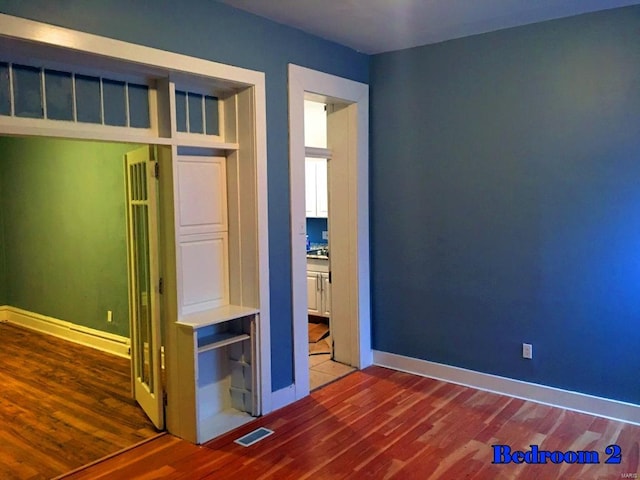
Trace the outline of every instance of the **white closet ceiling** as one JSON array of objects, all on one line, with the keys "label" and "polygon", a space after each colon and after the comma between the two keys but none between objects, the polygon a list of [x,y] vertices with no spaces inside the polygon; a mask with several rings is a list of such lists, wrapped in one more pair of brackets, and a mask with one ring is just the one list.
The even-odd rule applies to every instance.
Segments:
[{"label": "white closet ceiling", "polygon": [[229,5],[347,46],[368,54],[373,54],[418,46],[548,20],[636,4],[640,4],[640,0],[218,0]]}]

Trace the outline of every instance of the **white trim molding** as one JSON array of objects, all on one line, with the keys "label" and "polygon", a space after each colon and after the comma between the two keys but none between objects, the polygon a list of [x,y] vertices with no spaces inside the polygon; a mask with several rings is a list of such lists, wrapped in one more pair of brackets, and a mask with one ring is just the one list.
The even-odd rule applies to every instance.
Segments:
[{"label": "white trim molding", "polygon": [[[332,300],[336,302],[336,295],[341,294],[340,306],[344,317],[352,322],[346,329],[345,342],[340,349],[349,353],[348,358],[335,358],[356,367],[364,368],[372,364],[370,308],[369,217],[369,153],[368,149],[369,121],[369,86],[362,83],[295,65],[289,63],[289,138],[291,235],[293,332],[294,340],[294,372],[295,400],[309,395],[307,304],[305,238],[306,230],[305,191],[304,99],[311,99],[341,106],[340,117],[344,128],[340,136],[341,157],[344,161],[341,170],[331,169],[334,175],[341,175],[341,188],[333,191],[333,199],[339,192],[345,200],[339,223],[333,215],[331,238],[342,238],[341,249],[332,246],[332,261],[339,263],[342,285],[336,285],[338,275],[333,275]],[[334,354],[339,353],[337,339]],[[336,315],[335,302],[332,307],[332,313]],[[332,145],[335,154],[336,145]]]},{"label": "white trim molding", "polygon": [[256,71],[162,50],[44,23],[0,13],[0,36],[28,40],[37,44],[55,48],[56,61],[67,62],[72,61],[74,53],[89,54],[91,59],[86,67],[92,67],[101,71],[110,71],[120,66],[124,62],[138,66],[140,73],[157,72],[159,68],[163,71],[169,70],[174,75],[186,74],[190,76],[195,75],[235,82],[237,86],[253,86],[264,77],[264,73]]},{"label": "white trim molding", "polygon": [[272,393],[271,402],[272,411],[279,409],[288,405],[296,401],[296,394],[295,385],[292,385],[276,391]]},{"label": "white trim molding", "polygon": [[640,425],[640,405],[633,404],[586,394],[479,372],[395,354],[373,350],[374,364],[379,366],[461,385],[534,402],[633,424]]},{"label": "white trim molding", "polygon": [[54,336],[75,343],[89,347],[124,358],[130,358],[129,354],[130,340],[126,337],[94,329],[51,317],[9,306],[0,307],[0,320],[29,329]]},{"label": "white trim molding", "polygon": [[269,249],[268,186],[267,143],[266,95],[265,73],[260,73],[252,79],[253,84],[255,127],[254,149],[257,160],[255,177],[257,192],[257,201],[258,257],[257,271],[258,279],[260,316],[259,341],[259,366],[261,386],[260,390],[261,402],[261,412],[264,416],[272,410],[272,388],[271,353],[272,349],[270,328],[271,322]]}]

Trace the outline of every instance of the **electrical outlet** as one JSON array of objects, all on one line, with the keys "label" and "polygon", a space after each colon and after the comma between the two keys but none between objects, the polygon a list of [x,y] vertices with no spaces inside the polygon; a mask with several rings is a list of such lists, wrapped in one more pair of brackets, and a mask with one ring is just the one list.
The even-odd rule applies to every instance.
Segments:
[{"label": "electrical outlet", "polygon": [[328,231],[322,231],[322,239],[324,240],[328,240],[329,236],[328,238]]},{"label": "electrical outlet", "polygon": [[112,323],[113,321],[113,313],[110,309],[107,313],[107,321],[108,323]]},{"label": "electrical outlet", "polygon": [[532,359],[533,351],[533,349],[532,344],[524,343],[522,345],[522,357],[526,359]]}]

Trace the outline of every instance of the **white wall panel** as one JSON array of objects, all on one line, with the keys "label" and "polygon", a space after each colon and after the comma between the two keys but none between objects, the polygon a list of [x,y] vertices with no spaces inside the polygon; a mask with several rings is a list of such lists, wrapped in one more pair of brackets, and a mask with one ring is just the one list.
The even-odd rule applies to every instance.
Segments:
[{"label": "white wall panel", "polygon": [[216,234],[216,238],[194,241],[180,242],[182,285],[182,309],[183,314],[228,304],[228,254],[227,234]]},{"label": "white wall panel", "polygon": [[220,157],[201,159],[194,157],[195,160],[186,160],[182,156],[178,163],[178,179],[180,215],[180,234],[200,233],[227,230],[227,204],[225,159]]}]

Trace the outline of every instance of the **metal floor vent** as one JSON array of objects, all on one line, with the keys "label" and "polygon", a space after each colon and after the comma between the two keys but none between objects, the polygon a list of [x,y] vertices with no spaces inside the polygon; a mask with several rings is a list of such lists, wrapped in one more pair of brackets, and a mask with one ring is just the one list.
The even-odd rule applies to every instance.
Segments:
[{"label": "metal floor vent", "polygon": [[252,445],[260,441],[270,435],[274,433],[274,431],[261,427],[235,440],[234,442],[242,446],[247,447]]}]

